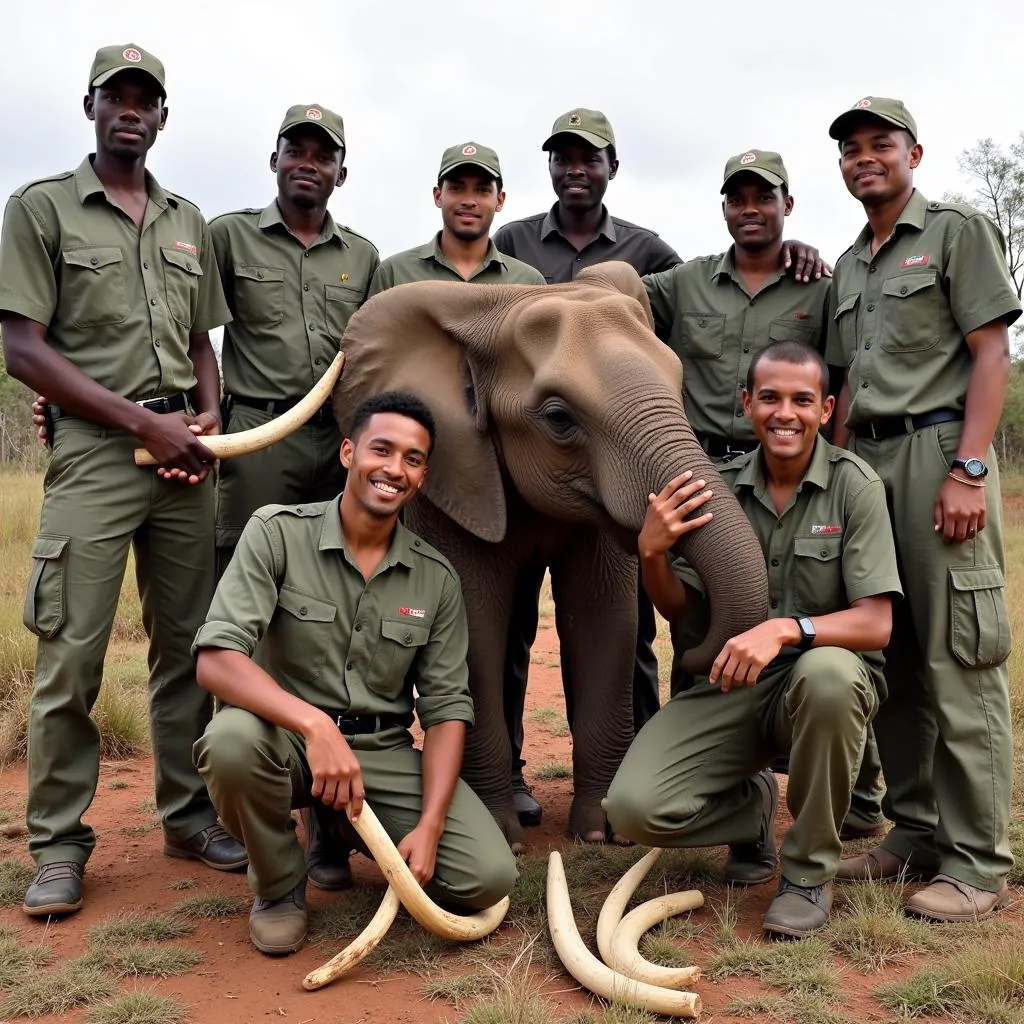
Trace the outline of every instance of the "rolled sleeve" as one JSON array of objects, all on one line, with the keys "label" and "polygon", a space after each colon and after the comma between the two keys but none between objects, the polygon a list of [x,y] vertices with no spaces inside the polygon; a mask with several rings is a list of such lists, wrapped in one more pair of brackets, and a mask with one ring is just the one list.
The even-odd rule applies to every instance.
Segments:
[{"label": "rolled sleeve", "polygon": [[844,527],[844,535],[842,573],[848,602],[886,594],[901,598],[903,594],[898,572],[894,541],[886,504],[884,486],[880,480],[874,479],[867,482],[850,502]]},{"label": "rolled sleeve", "polygon": [[43,222],[20,196],[12,196],[5,209],[0,247],[0,310],[13,313],[48,326],[57,307],[58,296],[57,282],[53,264],[56,246],[47,236]]},{"label": "rolled sleeve", "polygon": [[204,221],[201,229],[200,262],[204,273],[199,284],[199,292],[196,313],[190,328],[191,334],[202,334],[232,321],[232,315],[226,301],[209,225]]},{"label": "rolled sleeve", "polygon": [[366,298],[368,299],[381,292],[389,289],[394,286],[394,274],[390,260],[386,260],[377,268],[373,274],[369,284]]},{"label": "rolled sleeve", "polygon": [[946,270],[948,291],[951,310],[961,331],[965,335],[991,322],[1000,320],[1011,326],[1018,318],[1022,308],[1007,267],[1003,239],[996,225],[986,216],[980,214],[966,218],[953,238]]},{"label": "rolled sleeve", "polygon": [[452,575],[446,579],[427,643],[418,658],[416,668],[417,715],[424,730],[445,721],[463,721],[470,725],[474,722],[473,702],[469,691],[467,658],[468,644],[468,628],[462,594],[457,578]]}]

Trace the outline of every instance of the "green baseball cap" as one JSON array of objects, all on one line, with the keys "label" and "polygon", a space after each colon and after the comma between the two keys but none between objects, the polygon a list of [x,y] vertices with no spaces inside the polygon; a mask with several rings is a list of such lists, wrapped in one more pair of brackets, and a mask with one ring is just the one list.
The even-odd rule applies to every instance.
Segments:
[{"label": "green baseball cap", "polygon": [[916,122],[902,101],[892,98],[868,96],[859,100],[849,109],[838,116],[832,123],[829,129],[830,137],[841,142],[853,123],[866,117],[875,118],[895,127],[906,130],[917,142],[917,127]]},{"label": "green baseball cap", "polygon": [[286,135],[290,130],[299,126],[310,125],[320,129],[340,148],[345,149],[344,126],[342,116],[319,104],[298,104],[289,108],[279,129],[278,136]]},{"label": "green baseball cap", "polygon": [[499,159],[497,153],[492,149],[473,142],[448,147],[442,156],[438,175],[439,181],[457,167],[467,165],[478,167],[497,179],[502,177]]},{"label": "green baseball cap", "polygon": [[601,111],[577,108],[558,117],[553,124],[550,135],[542,146],[542,150],[550,151],[557,136],[565,134],[575,135],[598,149],[616,145],[612,127],[606,116]]},{"label": "green baseball cap", "polygon": [[162,95],[166,97],[165,72],[163,63],[151,53],[132,43],[118,45],[113,45],[100,48],[96,53],[89,76],[89,88],[101,86],[117,74],[126,71],[141,71],[153,78],[159,86]]},{"label": "green baseball cap", "polygon": [[755,174],[773,186],[784,186],[788,188],[788,173],[780,155],[776,152],[756,150],[750,150],[729,159],[725,167],[723,182],[721,193],[725,193],[730,179],[737,174],[747,172]]}]

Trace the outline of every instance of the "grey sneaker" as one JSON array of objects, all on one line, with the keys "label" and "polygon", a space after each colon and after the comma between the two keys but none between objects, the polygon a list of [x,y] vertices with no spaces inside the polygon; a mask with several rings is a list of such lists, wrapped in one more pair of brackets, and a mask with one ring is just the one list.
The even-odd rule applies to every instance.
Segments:
[{"label": "grey sneaker", "polygon": [[66,915],[77,911],[83,906],[82,881],[84,867],[77,862],[52,862],[40,867],[26,891],[23,902],[23,912],[30,916]]},{"label": "grey sneaker", "polygon": [[758,840],[752,843],[732,844],[723,871],[727,884],[742,886],[761,884],[772,879],[777,871],[777,850],[775,838],[775,824],[779,801],[779,787],[774,773],[768,769],[764,769],[752,778],[761,792],[763,804],[761,827]]},{"label": "grey sneaker", "polygon": [[763,922],[764,932],[789,937],[802,938],[822,928],[827,923],[832,901],[832,883],[808,887],[797,885],[782,875],[776,895],[769,907]]},{"label": "grey sneaker", "polygon": [[250,913],[249,924],[250,938],[257,949],[266,954],[283,955],[295,952],[304,944],[308,927],[308,916],[305,897],[306,879],[304,878],[295,888],[277,900],[268,900],[257,896]]}]

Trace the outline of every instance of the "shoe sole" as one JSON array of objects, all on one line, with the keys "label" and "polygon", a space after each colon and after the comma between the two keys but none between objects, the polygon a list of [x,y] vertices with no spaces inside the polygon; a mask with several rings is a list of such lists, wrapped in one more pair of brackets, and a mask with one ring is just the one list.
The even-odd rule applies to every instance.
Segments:
[{"label": "shoe sole", "polygon": [[784,936],[788,938],[802,939],[815,933],[823,928],[828,920],[816,928],[804,929],[799,929],[779,924],[775,924],[763,923],[763,931],[769,934]]},{"label": "shoe sole", "polygon": [[247,857],[236,862],[223,863],[210,860],[200,854],[165,844],[163,848],[164,855],[179,859],[196,860],[213,869],[228,872],[237,871],[247,867],[249,862]]},{"label": "shoe sole", "polygon": [[257,950],[267,955],[280,956],[292,954],[298,951],[305,944],[307,936],[305,934],[297,941],[287,946],[272,946],[259,942],[250,932],[250,940]]},{"label": "shoe sole", "polygon": [[940,923],[969,923],[984,920],[1007,907],[1010,902],[1009,893],[1004,893],[994,906],[984,913],[957,914],[955,913],[945,914],[933,911],[929,911],[914,907],[908,904],[905,909],[907,915]]},{"label": "shoe sole", "polygon": [[56,902],[40,906],[31,906],[23,904],[22,909],[25,914],[32,917],[39,917],[71,914],[80,910],[84,904],[84,899],[79,899],[76,903]]}]

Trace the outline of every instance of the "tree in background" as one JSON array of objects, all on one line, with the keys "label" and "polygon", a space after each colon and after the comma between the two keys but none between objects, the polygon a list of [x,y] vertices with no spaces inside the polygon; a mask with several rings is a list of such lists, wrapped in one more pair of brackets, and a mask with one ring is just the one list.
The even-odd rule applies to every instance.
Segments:
[{"label": "tree in background", "polygon": [[28,470],[40,468],[45,461],[45,451],[39,442],[31,418],[32,392],[8,374],[0,357],[0,465]]}]

